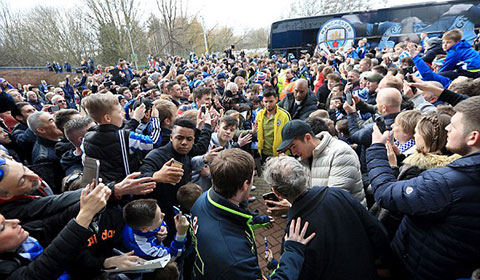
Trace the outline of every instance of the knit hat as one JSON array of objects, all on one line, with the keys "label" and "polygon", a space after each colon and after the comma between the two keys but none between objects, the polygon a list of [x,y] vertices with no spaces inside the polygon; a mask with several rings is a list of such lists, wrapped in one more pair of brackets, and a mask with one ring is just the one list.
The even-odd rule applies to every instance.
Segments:
[{"label": "knit hat", "polygon": [[194,80],[193,84],[193,88],[196,88],[204,84],[202,80]]},{"label": "knit hat", "polygon": [[266,78],[266,73],[260,72],[258,72],[257,75],[257,77],[255,82],[259,84],[263,84],[265,82]]}]

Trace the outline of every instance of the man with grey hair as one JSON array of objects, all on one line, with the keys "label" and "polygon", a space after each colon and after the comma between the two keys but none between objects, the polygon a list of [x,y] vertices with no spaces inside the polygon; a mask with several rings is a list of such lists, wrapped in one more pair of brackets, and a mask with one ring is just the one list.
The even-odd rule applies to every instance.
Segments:
[{"label": "man with grey hair", "polygon": [[299,218],[303,221],[309,221],[307,236],[312,232],[316,233],[316,237],[306,245],[305,258],[299,279],[377,279],[374,261],[376,256],[389,247],[386,232],[380,222],[373,216],[356,200],[348,193],[338,188],[330,188],[326,186],[314,186],[310,188],[308,184],[310,180],[307,169],[295,158],[284,156],[269,159],[265,165],[264,176],[266,182],[271,186],[273,191],[278,198],[287,200],[292,204],[288,214],[286,232],[291,222]]},{"label": "man with grey hair", "polygon": [[66,101],[64,97],[60,95],[54,95],[51,100],[52,104],[58,106],[59,109],[67,109],[67,105]]},{"label": "man with grey hair", "polygon": [[26,95],[27,95],[27,100],[37,111],[41,111],[43,107],[44,103],[39,99],[36,93],[32,91],[28,91]]},{"label": "man with grey hair", "polygon": [[54,192],[59,190],[64,174],[59,162],[59,158],[55,152],[55,146],[63,134],[57,127],[55,123],[54,116],[46,112],[35,112],[28,117],[27,122],[28,126],[37,137],[37,138],[32,151],[32,163],[40,166],[39,169],[35,170],[42,178],[46,179],[48,183]]}]

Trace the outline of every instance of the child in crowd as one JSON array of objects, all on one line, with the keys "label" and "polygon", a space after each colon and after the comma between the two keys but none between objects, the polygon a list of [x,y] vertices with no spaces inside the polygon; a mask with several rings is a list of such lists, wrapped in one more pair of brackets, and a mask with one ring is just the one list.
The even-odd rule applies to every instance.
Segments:
[{"label": "child in crowd", "polygon": [[[463,35],[462,31],[455,29],[456,30],[451,30],[445,33],[442,38],[442,46],[447,55],[442,67],[439,71],[439,75],[445,76],[453,80],[459,76],[465,76],[473,78],[476,78],[480,77],[480,54],[472,48],[472,46],[464,40],[462,40]],[[463,65],[458,68],[458,63],[463,63]]]},{"label": "child in crowd", "polygon": [[198,185],[193,183],[189,183],[179,188],[177,192],[177,200],[179,203],[180,208],[184,214],[189,214],[192,207],[195,202],[200,196],[203,192],[202,188]]},{"label": "child in crowd", "polygon": [[165,246],[162,242],[167,235],[165,230],[166,225],[163,220],[165,215],[157,204],[155,199],[138,199],[127,204],[123,210],[123,216],[126,225],[123,232],[123,240],[125,247],[129,250],[133,250],[135,255],[139,256],[145,259],[159,258],[169,254],[174,258],[179,257],[185,249],[186,235],[189,225],[188,219],[180,213],[175,216],[176,235],[169,247]]},{"label": "child in crowd", "polygon": [[154,145],[160,141],[160,122],[158,116],[159,114],[155,107],[152,108],[151,127],[151,131],[149,136],[142,135],[134,132],[139,123],[143,118],[145,114],[145,105],[141,104],[135,111],[130,121],[125,125],[125,129],[121,129],[124,124],[124,112],[118,100],[113,94],[108,93],[106,94],[93,94],[83,99],[82,104],[86,109],[90,116],[98,125],[85,134],[82,148],[86,156],[100,160],[100,176],[105,182],[120,181],[130,174],[130,170],[138,170],[140,160],[136,152],[138,151],[145,152],[153,149]]}]

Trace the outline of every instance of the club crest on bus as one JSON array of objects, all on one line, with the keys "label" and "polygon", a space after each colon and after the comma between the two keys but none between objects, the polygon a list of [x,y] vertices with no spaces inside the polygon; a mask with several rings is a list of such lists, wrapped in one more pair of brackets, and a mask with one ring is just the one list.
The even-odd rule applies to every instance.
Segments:
[{"label": "club crest on bus", "polygon": [[341,47],[347,48],[353,45],[354,39],[356,35],[354,26],[348,21],[344,19],[336,18],[338,19],[332,19],[324,23],[320,29],[317,36],[317,40],[318,48],[323,50],[328,51],[328,49],[337,49]]}]

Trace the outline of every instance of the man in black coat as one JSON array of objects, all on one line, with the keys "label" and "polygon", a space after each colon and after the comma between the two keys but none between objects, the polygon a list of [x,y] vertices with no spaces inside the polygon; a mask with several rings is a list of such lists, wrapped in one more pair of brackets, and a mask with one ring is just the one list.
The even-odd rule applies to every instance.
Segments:
[{"label": "man in black coat", "polygon": [[376,270],[374,264],[375,256],[383,250],[388,249],[388,241],[386,231],[378,220],[372,215],[354,198],[349,193],[337,188],[322,187],[316,186],[308,188],[309,179],[305,169],[297,160],[291,157],[276,157],[267,162],[264,172],[266,181],[271,187],[278,198],[287,200],[292,204],[288,214],[286,232],[291,221],[300,217],[302,221],[309,222],[307,237],[311,232],[315,232],[316,236],[307,246],[305,253],[305,259],[299,279],[376,279]]},{"label": "man in black coat", "polygon": [[18,102],[11,112],[13,117],[19,122],[13,129],[11,136],[13,141],[16,143],[19,148],[19,155],[23,162],[31,163],[32,157],[32,153],[33,147],[37,139],[36,135],[28,128],[27,121],[28,117],[32,114],[36,112],[36,110],[30,103],[26,102]]},{"label": "man in black coat", "polygon": [[[143,176],[152,177],[157,184],[155,190],[147,196],[156,199],[163,213],[165,213],[165,221],[170,229],[175,228],[174,215],[172,207],[178,204],[176,197],[177,190],[191,180],[191,157],[189,154],[192,149],[195,139],[195,130],[196,124],[191,120],[184,117],[180,117],[175,120],[169,143],[163,147],[157,148],[148,153],[139,170]],[[174,231],[170,230],[168,234],[167,240],[174,237]],[[211,119],[208,118],[206,125],[210,125]],[[206,138],[200,141],[209,141],[211,140]]]},{"label": "man in black coat", "polygon": [[313,93],[309,93],[307,80],[303,79],[298,79],[300,80],[295,81],[294,89],[293,93],[289,93],[284,99],[280,101],[278,105],[289,112],[293,119],[298,119],[305,120],[311,113],[317,109],[317,99]]}]

